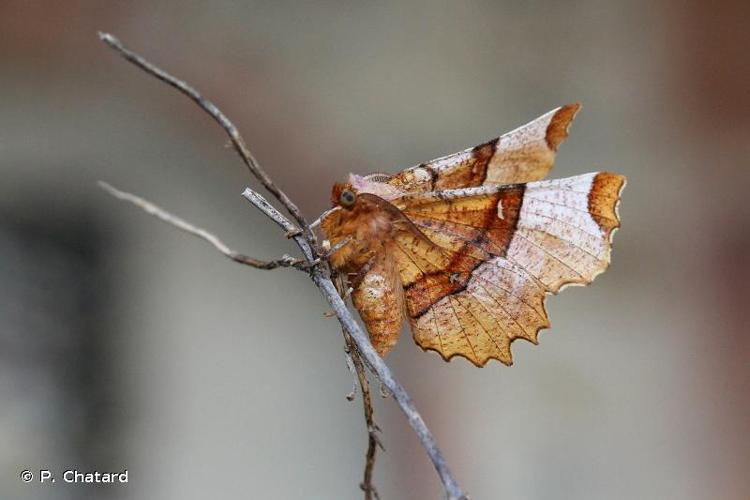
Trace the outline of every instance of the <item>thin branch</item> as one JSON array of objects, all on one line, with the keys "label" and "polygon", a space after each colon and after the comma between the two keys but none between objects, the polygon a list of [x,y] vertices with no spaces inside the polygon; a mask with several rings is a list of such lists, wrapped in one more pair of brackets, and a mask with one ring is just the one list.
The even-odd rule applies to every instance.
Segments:
[{"label": "thin branch", "polygon": [[[345,347],[346,364],[353,378],[353,383],[351,391],[345,396],[348,401],[353,401],[357,395],[358,389],[358,377],[355,365],[348,347]],[[342,329],[342,334],[345,335],[345,331],[344,333]]]},{"label": "thin branch", "polygon": [[283,229],[285,234],[289,235],[299,247],[307,261],[312,263],[317,259],[316,254],[307,240],[298,231],[295,225],[282,214],[262,196],[247,186],[241,195],[250,202],[274,222]]},{"label": "thin branch", "polygon": [[146,212],[175,227],[180,230],[201,238],[209,243],[222,254],[233,261],[259,269],[269,270],[281,267],[295,267],[299,269],[303,268],[302,264],[306,262],[286,255],[279,259],[271,261],[264,261],[241,254],[231,249],[215,235],[201,228],[197,227],[170,213],[158,206],[138,196],[120,190],[103,181],[98,181],[99,186],[115,198],[128,202],[142,209]]},{"label": "thin branch", "polygon": [[[364,493],[364,500],[379,500],[379,494],[372,481],[378,446],[385,450],[377,435],[379,429],[374,420],[374,412],[369,384],[363,363],[351,337],[342,328],[342,332],[345,342],[345,351],[347,355],[347,364],[350,365],[350,369],[357,377],[351,396],[346,398],[352,400],[355,395],[358,381],[362,395],[364,416],[368,435],[368,444],[365,457],[365,464],[362,482],[360,484],[360,488]],[[345,301],[347,293],[346,285],[337,273],[332,279],[336,285],[340,295]]]},{"label": "thin branch", "polygon": [[233,146],[251,173],[285,208],[305,233],[306,237],[314,247],[315,241],[315,236],[299,209],[285,193],[275,185],[248,148],[244,140],[236,127],[218,107],[200,94],[197,90],[185,82],[173,76],[124,46],[115,36],[107,33],[99,32],[99,38],[123,57],[144,71],[176,89],[191,99],[202,109],[212,117],[227,133]]},{"label": "thin branch", "polygon": [[364,493],[365,500],[379,499],[378,493],[372,482],[377,450],[378,447],[384,449],[377,435],[379,428],[374,421],[374,412],[369,385],[362,361],[358,354],[350,336],[345,334],[347,343],[352,351],[351,356],[354,363],[362,394],[364,415],[368,433],[368,444],[362,484],[360,482],[360,487]]}]

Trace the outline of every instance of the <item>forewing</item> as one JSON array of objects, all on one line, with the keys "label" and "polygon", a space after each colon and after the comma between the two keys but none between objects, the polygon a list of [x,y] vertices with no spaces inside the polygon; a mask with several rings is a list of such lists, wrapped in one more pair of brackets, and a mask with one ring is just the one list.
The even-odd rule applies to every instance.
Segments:
[{"label": "forewing", "polygon": [[552,167],[557,149],[563,140],[567,137],[569,125],[580,108],[580,104],[570,104],[553,110],[529,123],[502,136],[470,149],[440,158],[405,170],[387,180],[387,183],[406,193],[434,191],[490,185],[524,183],[543,179]]},{"label": "forewing", "polygon": [[518,337],[536,343],[538,331],[549,326],[544,304],[545,293],[556,293],[564,284],[587,284],[606,268],[610,259],[612,233],[619,225],[616,207],[625,177],[608,173],[593,173],[565,179],[533,182],[524,185],[494,186],[408,195],[393,202],[424,236],[420,238],[406,226],[396,235],[394,256],[401,275],[408,314],[416,343],[423,348],[437,351],[446,360],[457,355],[465,357],[479,367],[492,358],[511,365],[510,343]]}]

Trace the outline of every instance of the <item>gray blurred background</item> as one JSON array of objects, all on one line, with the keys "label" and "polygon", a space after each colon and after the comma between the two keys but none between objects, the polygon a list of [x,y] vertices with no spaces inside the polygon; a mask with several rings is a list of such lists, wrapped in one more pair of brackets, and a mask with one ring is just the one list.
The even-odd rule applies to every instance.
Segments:
[{"label": "gray blurred background", "polygon": [[[343,399],[351,385],[337,323],[323,317],[327,307],[305,275],[291,271],[253,271],[228,262],[205,244],[108,197],[94,184],[99,178],[142,195],[221,236],[234,248],[264,259],[295,249],[239,196],[249,177],[219,129],[188,100],[119,59],[96,39],[96,30],[108,31],[202,90],[233,117],[261,162],[311,219],[328,206],[330,185],[350,172],[393,171],[482,142],[567,102],[585,104],[558,159],[553,178],[608,168],[628,176],[611,268],[590,287],[571,289],[548,303],[554,329],[542,334],[540,347],[516,342],[514,368],[492,363],[480,371],[460,358],[449,364],[417,348],[407,334],[388,360],[421,409],[458,478],[473,499],[750,499],[750,335],[744,313],[750,304],[750,167],[750,119],[747,2],[616,1],[536,2],[237,2],[46,2],[2,0],[0,12],[0,499],[358,499],[366,440],[360,403]],[[393,401],[377,399],[376,416],[387,452],[379,456],[374,479],[383,499],[439,499],[441,484]],[[25,484],[18,477],[21,469],[129,470],[130,484],[105,487]]]}]

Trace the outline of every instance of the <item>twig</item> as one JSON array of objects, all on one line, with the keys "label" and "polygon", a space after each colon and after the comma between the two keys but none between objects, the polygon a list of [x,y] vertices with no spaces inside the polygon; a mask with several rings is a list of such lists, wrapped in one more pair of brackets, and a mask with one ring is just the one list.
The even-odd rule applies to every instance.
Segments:
[{"label": "twig", "polygon": [[116,198],[134,204],[148,213],[181,230],[205,240],[226,257],[239,263],[259,269],[269,270],[281,267],[294,267],[302,269],[300,265],[306,262],[286,255],[279,259],[271,261],[264,261],[241,254],[231,249],[213,234],[201,228],[197,227],[166,211],[160,207],[137,196],[120,190],[103,181],[98,182],[100,187]]},{"label": "twig", "polygon": [[[342,332],[345,342],[345,349],[347,356],[347,362],[350,366],[350,370],[358,377],[350,397],[346,398],[352,400],[355,395],[358,381],[361,390],[364,416],[368,434],[368,444],[365,457],[365,464],[363,476],[363,480],[360,484],[360,488],[364,493],[364,500],[379,500],[379,494],[372,481],[378,446],[385,450],[377,435],[379,428],[374,421],[374,412],[369,384],[363,363],[351,337],[342,328]],[[348,291],[340,276],[336,274],[334,281],[341,297],[345,300]]]},{"label": "twig", "polygon": [[372,482],[373,474],[376,458],[377,447],[384,449],[377,435],[379,429],[374,420],[374,413],[369,385],[362,361],[353,345],[352,339],[347,334],[346,341],[352,350],[351,356],[354,363],[362,394],[364,415],[368,433],[368,445],[366,453],[366,459],[362,482],[360,486],[365,495],[365,500],[379,499],[378,493]]},{"label": "twig", "polygon": [[[356,369],[350,350],[346,346],[345,350],[346,364],[349,370],[352,377],[354,377],[351,391],[345,396],[348,401],[353,401],[357,395],[358,379]],[[342,334],[346,335],[345,334],[342,329]]]},{"label": "twig", "polygon": [[140,56],[127,49],[112,35],[100,33],[100,38],[129,61],[188,96],[215,119],[229,135],[232,142],[248,168],[260,181],[284,206],[300,227],[298,228],[259,194],[247,187],[242,195],[290,235],[298,245],[308,264],[311,278],[335,313],[343,329],[353,342],[362,360],[389,391],[398,404],[423,446],[437,472],[449,500],[461,500],[466,498],[450,471],[435,440],[410,397],[375,350],[367,336],[352,316],[332,281],[326,266],[319,264],[314,235],[297,207],[284,193],[279,190],[257,163],[234,126],[217,107],[184,82],[173,77]]},{"label": "twig", "polygon": [[280,202],[299,225],[313,246],[315,242],[315,236],[299,209],[285,193],[278,188],[260,165],[246,145],[244,140],[236,127],[218,107],[200,94],[197,90],[185,82],[173,76],[124,46],[115,36],[107,33],[99,32],[99,38],[128,61],[132,63],[149,74],[173,87],[191,99],[202,109],[212,117],[227,133],[233,146],[253,176],[259,180],[264,187],[268,191]]}]

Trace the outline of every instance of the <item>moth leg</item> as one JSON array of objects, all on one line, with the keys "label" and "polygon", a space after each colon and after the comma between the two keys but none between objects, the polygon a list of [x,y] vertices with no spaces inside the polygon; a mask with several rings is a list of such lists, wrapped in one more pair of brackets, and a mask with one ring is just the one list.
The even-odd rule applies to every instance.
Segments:
[{"label": "moth leg", "polygon": [[286,238],[290,239],[299,236],[303,234],[302,230],[298,229],[300,228],[296,228],[294,229],[289,231],[285,233]]},{"label": "moth leg", "polygon": [[309,224],[309,228],[312,230],[316,228],[316,227],[320,225],[322,219],[322,215],[321,217],[319,217],[311,223]]},{"label": "moth leg", "polygon": [[351,237],[346,237],[341,240],[331,247],[330,240],[324,240],[319,252],[322,260],[328,260],[337,252],[345,246],[349,244],[353,241]]},{"label": "moth leg", "polygon": [[322,251],[319,250],[320,257],[317,258],[310,262],[306,262],[301,260],[292,264],[293,266],[303,270],[309,270],[319,265],[323,261],[327,261],[330,257],[347,244],[351,242],[351,238],[347,237],[332,247],[331,248],[328,240],[324,240],[322,247]]},{"label": "moth leg", "polygon": [[341,209],[338,207],[334,207],[325,211],[314,221],[308,226],[311,230],[319,226],[323,220],[327,217],[332,213]]}]

